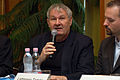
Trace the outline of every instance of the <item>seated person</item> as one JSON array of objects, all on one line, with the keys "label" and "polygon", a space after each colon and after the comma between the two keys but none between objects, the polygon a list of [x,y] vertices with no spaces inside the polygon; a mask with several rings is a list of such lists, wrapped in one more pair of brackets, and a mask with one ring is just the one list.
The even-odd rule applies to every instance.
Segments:
[{"label": "seated person", "polygon": [[6,38],[8,37],[2,36],[0,34],[0,77],[3,77],[13,73],[13,62],[12,57],[13,59],[12,54],[12,50],[10,42],[10,39]]},{"label": "seated person", "polygon": [[106,29],[107,34],[111,36],[106,38],[102,41],[100,48],[98,56],[98,58],[96,66],[96,74],[105,75],[120,75],[120,41],[119,43],[120,39],[119,37],[120,35],[120,0],[116,0],[114,1],[110,1],[107,5],[105,12],[105,18],[104,25]]},{"label": "seated person", "polygon": [[59,4],[54,4],[48,9],[47,16],[47,22],[49,27],[52,32],[53,28],[57,30],[57,34],[54,42],[52,42],[52,37],[51,32],[47,32],[43,34],[37,36],[30,41],[30,44],[31,48],[38,47],[40,55],[38,59],[38,61],[40,64],[40,68],[44,70],[51,70],[51,75],[50,80],[79,80],[82,74],[94,74],[94,60],[93,49],[93,45],[92,40],[88,37],[79,33],[75,32],[72,31],[70,27],[71,27],[72,23],[72,12],[68,7],[61,3],[57,3]]},{"label": "seated person", "polygon": [[[52,36],[50,32],[45,33],[41,35],[35,37],[30,43],[32,48],[34,47],[38,47],[40,55],[38,60],[41,65],[41,69],[50,70],[51,70],[51,80],[79,80],[81,75],[84,74],[93,74],[94,72],[94,60],[93,49],[93,45],[92,40],[88,37],[84,35],[80,34],[76,32],[73,32],[70,27],[71,27],[72,23],[72,12],[68,7],[61,3],[57,3],[59,4],[54,4],[48,9],[47,16],[47,22],[51,31],[54,29],[58,30],[57,31],[57,34],[55,40],[55,42],[52,42]],[[49,56],[53,55],[52,56],[52,57]]]}]

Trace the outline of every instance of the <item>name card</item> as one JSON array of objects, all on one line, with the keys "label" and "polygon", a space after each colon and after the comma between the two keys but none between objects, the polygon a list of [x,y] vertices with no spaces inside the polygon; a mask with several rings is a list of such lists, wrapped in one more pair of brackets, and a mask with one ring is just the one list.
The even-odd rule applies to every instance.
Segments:
[{"label": "name card", "polygon": [[15,80],[48,80],[48,79],[50,76],[50,74],[41,74],[29,73],[18,73],[15,78]]},{"label": "name card", "polygon": [[103,75],[82,75],[80,79],[81,80],[120,80],[120,76],[115,76]]}]

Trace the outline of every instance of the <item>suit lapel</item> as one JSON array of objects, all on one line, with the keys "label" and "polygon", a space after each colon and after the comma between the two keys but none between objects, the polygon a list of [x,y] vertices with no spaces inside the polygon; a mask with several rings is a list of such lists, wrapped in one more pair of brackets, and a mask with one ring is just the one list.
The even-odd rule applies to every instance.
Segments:
[{"label": "suit lapel", "polygon": [[108,48],[106,49],[110,49],[106,51],[108,51],[109,59],[110,68],[110,72],[114,71],[113,70],[114,57],[115,49],[115,40],[113,36],[112,39],[109,43],[109,46],[107,46]]},{"label": "suit lapel", "polygon": [[73,53],[73,47],[72,49],[73,45],[72,47],[74,41],[73,41],[75,37],[73,33],[71,32],[68,37],[66,41],[65,42],[64,48],[63,48],[62,61],[62,70],[63,74],[65,74],[71,72],[70,69],[71,71],[71,62],[73,61],[71,61]]},{"label": "suit lapel", "polygon": [[119,55],[118,59],[113,70],[114,72],[120,65],[120,55]]},{"label": "suit lapel", "polygon": [[[113,37],[112,40],[111,44],[111,48],[108,49],[112,49],[109,51],[111,51],[111,55],[110,53],[109,58],[110,62],[108,63],[111,63],[111,68],[112,72],[110,73],[113,73],[120,65],[120,55],[119,57],[114,67],[113,68],[114,61],[115,49],[115,37]],[[110,58],[111,58],[111,59],[110,60]]]}]

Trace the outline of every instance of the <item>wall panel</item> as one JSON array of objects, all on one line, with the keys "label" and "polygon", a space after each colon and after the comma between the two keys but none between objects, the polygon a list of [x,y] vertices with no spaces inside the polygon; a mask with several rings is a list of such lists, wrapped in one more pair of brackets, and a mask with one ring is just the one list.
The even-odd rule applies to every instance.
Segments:
[{"label": "wall panel", "polygon": [[19,3],[19,2],[23,0],[5,0],[5,11],[6,13],[13,9],[15,5]]},{"label": "wall panel", "polygon": [[5,0],[0,0],[0,14],[4,14],[5,10],[4,7],[5,9],[5,3],[4,5]]}]

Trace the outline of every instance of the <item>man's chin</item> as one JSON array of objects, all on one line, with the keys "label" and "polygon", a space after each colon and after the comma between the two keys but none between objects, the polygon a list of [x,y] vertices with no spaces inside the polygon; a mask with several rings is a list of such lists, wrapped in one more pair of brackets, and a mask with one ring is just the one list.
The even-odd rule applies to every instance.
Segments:
[{"label": "man's chin", "polygon": [[63,32],[59,32],[59,30],[57,35],[63,35]]},{"label": "man's chin", "polygon": [[63,36],[63,34],[57,34],[57,36]]}]

